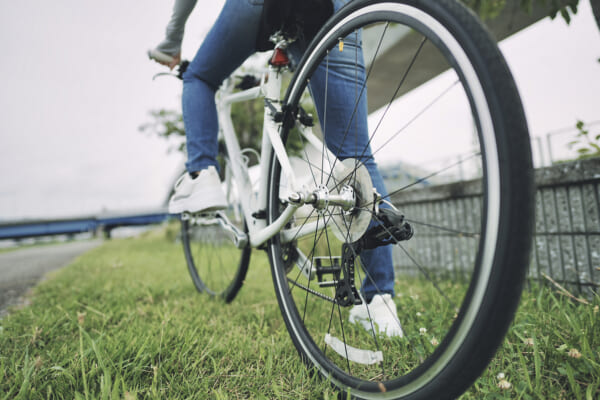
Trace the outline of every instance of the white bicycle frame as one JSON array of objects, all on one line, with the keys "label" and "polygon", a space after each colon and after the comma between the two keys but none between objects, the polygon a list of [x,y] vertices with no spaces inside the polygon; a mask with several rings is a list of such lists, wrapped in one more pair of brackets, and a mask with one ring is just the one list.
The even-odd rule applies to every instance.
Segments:
[{"label": "white bicycle frame", "polygon": [[[265,104],[263,131],[259,166],[260,172],[258,194],[255,193],[246,164],[236,136],[231,117],[231,108],[232,104],[264,97],[274,107],[279,111],[281,107],[281,100],[282,72],[278,68],[269,67],[268,73],[262,73],[260,85],[240,92],[232,93],[233,84],[230,77],[217,95],[217,107],[220,130],[220,134],[223,138],[228,152],[231,171],[248,228],[248,241],[251,247],[259,247],[276,234],[281,231],[281,241],[285,243],[295,239],[315,232],[318,228],[316,222],[306,223],[301,227],[282,230],[301,204],[288,202],[286,208],[276,220],[269,225],[264,217],[256,218],[256,211],[266,211],[267,203],[268,181],[270,162],[274,152],[281,165],[282,174],[291,190],[298,193],[303,192],[302,188],[298,187],[296,176],[293,169],[280,136],[281,123],[275,122],[270,108]],[[326,148],[323,143],[312,131],[310,127],[302,127],[301,131],[308,144],[314,146],[321,151],[327,152],[328,161],[336,159]]]}]

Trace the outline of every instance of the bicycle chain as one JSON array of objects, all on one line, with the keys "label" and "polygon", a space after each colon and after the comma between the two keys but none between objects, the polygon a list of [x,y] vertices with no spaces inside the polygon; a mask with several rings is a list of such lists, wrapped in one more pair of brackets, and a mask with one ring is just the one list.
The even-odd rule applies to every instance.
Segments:
[{"label": "bicycle chain", "polygon": [[333,303],[334,304],[338,304],[338,302],[336,299],[318,292],[310,288],[296,282],[289,278],[288,277],[288,281],[293,285],[307,291],[308,292],[316,296]]}]

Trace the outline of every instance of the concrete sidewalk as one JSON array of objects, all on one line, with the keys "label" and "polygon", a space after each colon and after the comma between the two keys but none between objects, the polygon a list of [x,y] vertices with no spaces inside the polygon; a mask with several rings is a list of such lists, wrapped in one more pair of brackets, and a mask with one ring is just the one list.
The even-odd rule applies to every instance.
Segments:
[{"label": "concrete sidewalk", "polygon": [[28,289],[34,286],[49,272],[64,266],[80,255],[101,244],[102,240],[93,240],[95,241],[76,242],[27,248],[0,254],[0,318],[7,314],[6,310],[9,306],[19,304],[21,299]]}]

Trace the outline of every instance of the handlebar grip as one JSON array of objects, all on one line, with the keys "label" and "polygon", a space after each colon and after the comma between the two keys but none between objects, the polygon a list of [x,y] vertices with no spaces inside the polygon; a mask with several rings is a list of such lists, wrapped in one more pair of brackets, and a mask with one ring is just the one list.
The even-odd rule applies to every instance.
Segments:
[{"label": "handlebar grip", "polygon": [[173,61],[173,57],[160,51],[156,49],[149,49],[147,52],[149,58],[157,61],[169,63]]}]

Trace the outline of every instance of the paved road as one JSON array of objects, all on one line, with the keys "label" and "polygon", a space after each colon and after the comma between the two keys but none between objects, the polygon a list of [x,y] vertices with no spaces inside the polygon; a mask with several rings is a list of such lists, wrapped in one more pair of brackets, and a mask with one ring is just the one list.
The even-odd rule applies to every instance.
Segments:
[{"label": "paved road", "polygon": [[21,296],[31,287],[38,283],[48,272],[66,265],[76,257],[81,254],[99,245],[101,241],[97,241],[73,242],[62,244],[35,247],[12,251],[7,253],[0,254],[0,317],[5,316],[7,306],[18,304]]}]

